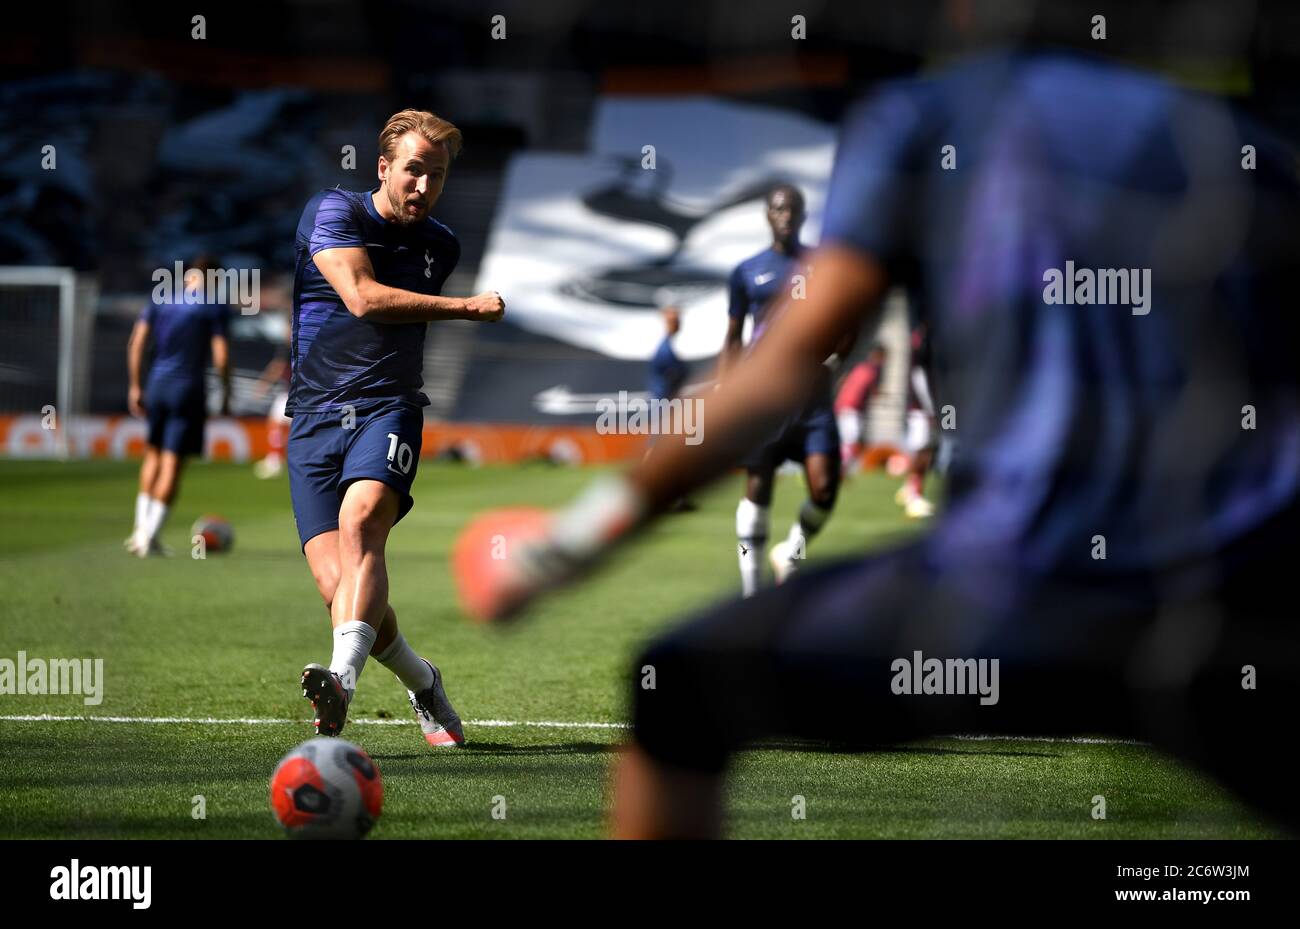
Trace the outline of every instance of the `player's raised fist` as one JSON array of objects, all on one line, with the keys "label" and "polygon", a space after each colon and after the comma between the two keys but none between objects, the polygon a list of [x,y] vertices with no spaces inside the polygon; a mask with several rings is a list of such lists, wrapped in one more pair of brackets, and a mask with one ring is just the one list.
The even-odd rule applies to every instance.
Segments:
[{"label": "player's raised fist", "polygon": [[484,321],[496,321],[504,317],[505,303],[499,292],[489,291],[474,296],[467,299],[466,306],[469,318]]}]

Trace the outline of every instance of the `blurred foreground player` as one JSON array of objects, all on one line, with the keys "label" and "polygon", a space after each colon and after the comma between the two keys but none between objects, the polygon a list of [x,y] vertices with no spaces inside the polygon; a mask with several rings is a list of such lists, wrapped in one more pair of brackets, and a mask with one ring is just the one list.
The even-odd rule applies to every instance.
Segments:
[{"label": "blurred foreground player", "polygon": [[[207,272],[214,266],[207,258],[196,258],[183,275],[184,300],[178,303],[150,303],[136,323],[128,342],[129,412],[148,421],[145,453],[141,466],[133,532],[124,544],[128,552],[142,558],[171,553],[158,539],[178,492],[186,458],[203,453],[207,408],[207,371],[210,360],[220,375],[222,389],[221,414],[229,415],[230,371],[227,331],[228,307],[208,303],[204,286]],[[146,349],[152,341],[154,351],[145,388],[140,387]]]},{"label": "blurred foreground player", "polygon": [[[806,555],[807,542],[824,527],[837,497],[840,480],[839,439],[831,394],[830,370],[819,374],[818,382],[806,405],[777,426],[768,440],[743,459],[746,472],[744,493],[735,513],[742,595],[753,596],[764,584],[763,562],[769,530],[769,515],[776,469],[787,460],[802,462],[808,493],[786,539],[773,546],[769,558],[778,584],[786,580]],[[728,327],[720,361],[720,376],[724,381],[741,356],[743,326],[747,316],[753,318],[750,347],[759,342],[773,319],[772,311],[782,296],[788,296],[806,250],[798,236],[806,215],[803,194],[793,185],[778,185],[766,197],[766,216],[772,235],[772,245],[735,267],[729,281]]]},{"label": "blurred foreground player", "polygon": [[[490,519],[472,526],[456,552],[467,606],[483,617],[506,616],[542,589],[576,573],[678,495],[718,475],[808,394],[819,364],[841,333],[878,313],[887,284],[904,283],[930,323],[937,402],[954,404],[963,440],[947,481],[947,502],[925,537],[895,550],[803,573],[782,587],[714,609],[651,645],[633,666],[634,740],[615,774],[615,829],[623,836],[710,836],[720,831],[724,773],[730,754],[760,737],[795,736],[865,746],[945,733],[1105,733],[1142,738],[1193,762],[1295,828],[1300,810],[1290,768],[1267,757],[1300,683],[1291,578],[1300,522],[1300,381],[1293,290],[1300,273],[1300,202],[1293,156],[1275,138],[1215,98],[1181,92],[1150,76],[1067,55],[994,55],[924,79],[894,83],[852,115],[842,135],[809,297],[797,313],[785,313],[709,401],[710,440],[693,447],[666,437],[628,477],[596,486],[565,512],[514,519],[514,559],[490,562]],[[925,659],[1000,660],[1000,685],[992,702],[969,691],[913,695],[898,663]],[[960,153],[956,173],[940,169],[942,144]],[[646,665],[655,667],[655,689],[639,686]],[[1243,169],[1242,145],[1254,146],[1254,168]]]},{"label": "blurred foreground player", "polygon": [[465,299],[438,295],[460,257],[460,246],[453,232],[430,216],[463,140],[460,131],[449,122],[425,111],[404,110],[391,117],[379,135],[378,187],[366,192],[324,190],[308,201],[298,228],[291,387],[287,413],[292,419],[288,450],[291,497],[303,550],[333,625],[333,656],[329,667],[309,663],[301,675],[304,694],[312,702],[319,734],[338,735],[367,656],[372,654],[403,682],[427,742],[434,747],[463,744],[462,723],[447,698],[439,669],[411,649],[399,630],[390,599],[384,551],[389,531],[414,506],[410,491],[420,456],[425,398],[421,390],[426,322],[454,318],[495,322],[504,314],[504,302],[494,291]]}]

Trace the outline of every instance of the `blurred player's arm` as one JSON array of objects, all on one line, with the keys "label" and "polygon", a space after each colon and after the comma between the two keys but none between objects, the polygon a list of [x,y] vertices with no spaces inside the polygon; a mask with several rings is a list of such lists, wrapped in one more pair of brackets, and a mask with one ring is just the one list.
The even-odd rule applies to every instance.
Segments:
[{"label": "blurred player's arm", "polygon": [[466,298],[426,295],[381,284],[375,279],[372,265],[365,248],[339,247],[320,250],[313,257],[316,266],[343,301],[350,313],[358,318],[377,323],[406,323],[453,319],[465,319],[479,321],[496,321],[504,315],[504,300],[494,290]]},{"label": "blurred player's arm", "polygon": [[231,381],[231,371],[228,340],[225,335],[217,334],[211,337],[211,349],[213,364],[219,374],[222,389],[220,414],[227,417],[230,413]]},{"label": "blurred player's arm", "polygon": [[142,418],[146,415],[142,402],[141,377],[145,350],[148,343],[151,327],[149,322],[142,318],[136,322],[128,341],[127,356],[129,385],[128,394],[128,408],[131,415]]}]

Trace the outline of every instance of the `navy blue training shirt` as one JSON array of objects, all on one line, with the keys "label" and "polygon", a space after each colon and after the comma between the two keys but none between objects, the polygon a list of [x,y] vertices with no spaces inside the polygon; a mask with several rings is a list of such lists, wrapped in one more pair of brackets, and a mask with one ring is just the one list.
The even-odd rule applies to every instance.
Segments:
[{"label": "navy blue training shirt", "polygon": [[648,391],[652,398],[661,399],[670,399],[678,395],[685,383],[689,372],[685,363],[680,360],[673,349],[671,337],[665,336],[659,344],[651,360],[648,382]]},{"label": "navy blue training shirt", "polygon": [[798,245],[792,255],[783,254],[770,247],[740,263],[733,271],[729,280],[728,318],[743,320],[746,315],[754,317],[750,340],[751,344],[759,338],[766,325],[766,311],[774,303],[779,291],[785,287],[796,270],[804,249]]},{"label": "navy blue training shirt", "polygon": [[149,304],[139,317],[150,326],[154,354],[148,377],[148,384],[156,388],[164,384],[170,392],[178,395],[205,389],[206,370],[210,363],[212,338],[217,335],[226,336],[229,310],[224,306],[201,303],[181,303]]},{"label": "navy blue training shirt", "polygon": [[[1152,571],[1213,556],[1265,526],[1291,525],[1300,497],[1300,378],[1294,286],[1300,266],[1300,200],[1293,157],[1277,140],[1216,98],[1180,90],[1156,78],[1080,56],[1008,55],[980,59],[939,75],[890,84],[851,116],[843,130],[827,201],[823,242],[869,253],[909,290],[930,329],[935,405],[952,404],[960,442],[949,482],[949,507],[933,538],[943,556],[1002,561],[1009,570],[1087,575]],[[1139,287],[1150,272],[1144,294],[1111,286],[1109,303],[1097,303],[1099,274],[1121,270]],[[1068,272],[1075,286],[1068,300],[1050,285]],[[1255,166],[1244,167],[1244,145],[1253,146]]]},{"label": "navy blue training shirt", "polygon": [[311,260],[321,250],[339,247],[365,247],[379,284],[436,296],[460,259],[460,246],[452,230],[430,217],[408,227],[384,220],[373,205],[372,191],[359,192],[330,189],[316,194],[306,205],[296,233],[297,265],[294,302],[292,374],[287,414],[334,412],[347,405],[359,411],[398,400],[427,406],[422,374],[426,322],[396,324],[372,322],[354,317]]}]

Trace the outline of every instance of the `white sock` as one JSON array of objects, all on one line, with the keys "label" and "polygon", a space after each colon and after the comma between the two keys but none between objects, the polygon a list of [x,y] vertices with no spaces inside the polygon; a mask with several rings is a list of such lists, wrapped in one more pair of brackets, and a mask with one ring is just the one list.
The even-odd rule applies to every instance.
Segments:
[{"label": "white sock", "polygon": [[433,685],[434,679],[433,673],[428,663],[418,656],[399,632],[385,651],[375,656],[378,661],[395,674],[408,690],[417,693]]},{"label": "white sock", "polygon": [[793,523],[786,541],[795,558],[805,558],[808,541],[820,531],[829,517],[831,511],[817,505],[811,500],[805,500],[801,507],[797,520]]},{"label": "white sock", "polygon": [[738,505],[736,515],[736,529],[738,541],[738,553],[743,597],[750,597],[762,586],[764,554],[768,533],[768,508],[757,505],[743,496]]},{"label": "white sock", "polygon": [[145,510],[144,520],[141,526],[140,533],[144,542],[151,543],[157,538],[169,512],[169,506],[158,499],[150,498]]},{"label": "white sock", "polygon": [[351,700],[361,672],[375,640],[377,633],[374,627],[360,620],[351,620],[343,623],[333,629],[333,654],[329,669],[340,676]]},{"label": "white sock", "polygon": [[135,507],[135,520],[133,528],[133,535],[139,534],[145,520],[145,517],[152,499],[149,495],[140,491],[137,495]]}]

